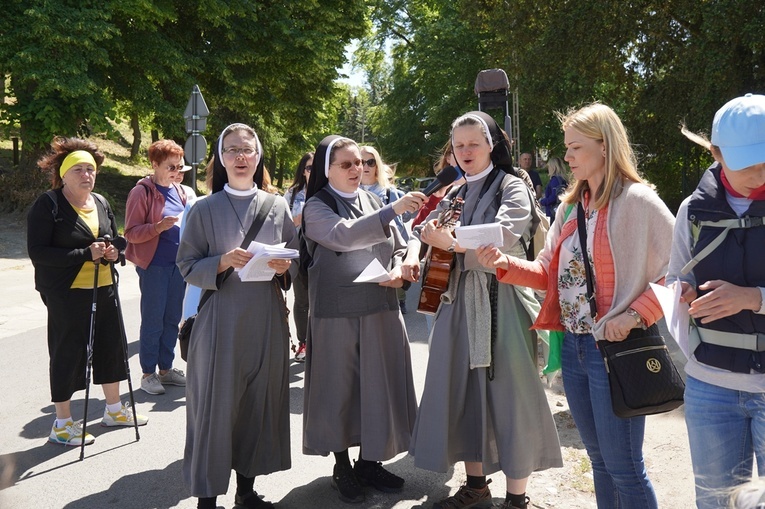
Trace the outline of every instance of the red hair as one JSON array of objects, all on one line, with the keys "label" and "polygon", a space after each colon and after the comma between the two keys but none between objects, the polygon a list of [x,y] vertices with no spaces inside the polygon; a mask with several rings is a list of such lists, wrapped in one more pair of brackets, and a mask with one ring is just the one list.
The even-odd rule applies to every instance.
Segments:
[{"label": "red hair", "polygon": [[178,156],[183,157],[184,153],[183,148],[174,141],[165,139],[153,143],[149,148],[148,153],[150,162],[160,163],[164,161],[169,157],[174,156]]}]

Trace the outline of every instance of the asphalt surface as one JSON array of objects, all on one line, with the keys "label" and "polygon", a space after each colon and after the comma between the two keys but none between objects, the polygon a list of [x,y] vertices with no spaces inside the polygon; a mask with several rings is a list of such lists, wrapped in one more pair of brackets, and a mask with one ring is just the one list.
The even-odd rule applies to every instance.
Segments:
[{"label": "asphalt surface", "polygon": [[[137,275],[130,264],[120,269],[120,295],[128,338],[131,375],[138,412],[150,417],[147,426],[139,428],[140,440],[136,441],[134,428],[106,428],[99,426],[104,408],[104,396],[99,386],[91,386],[87,430],[96,437],[95,443],[86,447],[84,461],[79,461],[79,448],[47,443],[55,408],[50,401],[46,336],[46,310],[34,288],[32,265],[27,258],[1,258],[0,266],[0,372],[4,381],[0,401],[0,508],[64,508],[68,509],[125,508],[138,509],[161,508],[195,508],[196,504],[182,478],[181,467],[185,435],[185,389],[167,385],[165,395],[152,396],[139,389],[141,368],[138,361],[139,297]],[[304,364],[291,363],[290,370],[292,469],[257,478],[255,489],[281,508],[349,508],[348,504],[340,502],[329,481],[333,464],[332,458],[302,455],[301,443]],[[415,469],[411,457],[403,454],[387,463],[388,468],[407,479],[404,491],[391,495],[369,490],[366,502],[352,507],[367,508],[401,508],[429,506],[465,481],[461,470],[441,474]],[[410,336],[417,392],[421,393],[427,359],[427,326],[423,315],[410,311],[405,317]],[[79,391],[72,400],[72,413],[76,420],[83,417],[85,391]],[[235,478],[233,474],[228,494],[218,497],[218,507],[232,508],[234,504]],[[410,310],[414,309],[418,291],[414,288],[408,292]],[[124,402],[128,399],[127,382],[120,385]],[[178,354],[175,366],[185,371],[185,365]],[[351,457],[356,458],[357,450],[351,449]]]},{"label": "asphalt surface", "polygon": [[[0,508],[88,509],[115,508],[145,509],[158,508],[196,508],[196,504],[182,478],[181,469],[185,436],[185,388],[167,386],[165,395],[153,396],[139,390],[141,369],[138,360],[139,296],[137,276],[132,265],[121,268],[120,294],[129,342],[130,369],[138,412],[149,417],[148,425],[140,428],[140,441],[136,441],[134,428],[102,428],[100,422],[105,406],[100,386],[92,386],[87,430],[97,438],[94,444],[86,447],[84,461],[79,461],[79,448],[47,443],[55,411],[50,401],[46,333],[46,310],[34,288],[31,262],[20,256],[0,259],[0,370],[3,382],[0,405]],[[292,362],[290,370],[292,469],[256,478],[255,489],[280,508],[427,508],[453,491],[466,480],[461,464],[442,474],[414,468],[411,457],[403,453],[386,464],[387,468],[406,479],[405,489],[397,494],[385,494],[368,489],[366,502],[353,506],[340,502],[329,484],[334,459],[303,455],[301,444],[304,365]],[[535,507],[595,508],[594,495],[576,486],[560,494],[561,470],[555,469],[531,476],[529,491]],[[422,390],[428,353],[425,316],[414,312],[419,288],[415,286],[408,292],[409,312],[405,317],[410,339],[415,381],[418,398]],[[562,417],[566,408],[555,409],[560,433],[570,437],[565,445],[583,455],[581,444],[571,422]],[[233,471],[228,494],[218,497],[218,507],[234,508],[235,477]],[[84,393],[76,393],[72,402],[72,415],[78,420],[84,413]],[[496,503],[501,502],[505,484],[502,473],[492,475]],[[546,496],[567,500],[565,504],[543,502]],[[176,367],[185,371],[185,365],[178,354]],[[123,401],[127,401],[128,386],[122,383]],[[563,460],[569,463],[578,461],[567,455]],[[686,490],[679,498],[688,502]],[[351,449],[351,457],[356,458],[357,450]]]}]

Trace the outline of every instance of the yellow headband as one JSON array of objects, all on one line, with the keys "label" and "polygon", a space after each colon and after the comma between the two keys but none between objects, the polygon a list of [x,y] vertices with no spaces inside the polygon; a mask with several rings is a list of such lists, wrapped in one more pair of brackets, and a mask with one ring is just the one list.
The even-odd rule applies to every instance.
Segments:
[{"label": "yellow headband", "polygon": [[93,156],[90,152],[83,150],[76,150],[67,155],[61,164],[59,172],[61,177],[63,178],[67,171],[77,164],[88,163],[92,165],[95,171],[97,169],[97,165]]}]

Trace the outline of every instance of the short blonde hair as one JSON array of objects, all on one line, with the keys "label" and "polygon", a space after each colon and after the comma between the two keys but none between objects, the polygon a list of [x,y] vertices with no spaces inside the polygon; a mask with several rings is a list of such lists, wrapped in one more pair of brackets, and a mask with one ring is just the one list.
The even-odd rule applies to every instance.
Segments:
[{"label": "short blonde hair", "polygon": [[561,123],[562,131],[571,128],[588,138],[603,142],[605,146],[605,178],[599,189],[590,190],[587,180],[577,180],[561,198],[562,203],[576,203],[583,195],[589,189],[593,194],[590,199],[590,208],[600,209],[606,206],[612,197],[616,197],[620,193],[625,180],[641,183],[649,185],[639,174],[637,170],[637,159],[630,143],[626,129],[617,114],[609,106],[596,102],[574,110],[570,110],[566,114],[556,113]]}]

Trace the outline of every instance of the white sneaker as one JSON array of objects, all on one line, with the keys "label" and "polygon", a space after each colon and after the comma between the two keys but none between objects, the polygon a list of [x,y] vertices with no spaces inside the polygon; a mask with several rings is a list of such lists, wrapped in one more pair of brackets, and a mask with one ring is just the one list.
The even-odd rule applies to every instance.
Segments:
[{"label": "white sneaker", "polygon": [[[72,420],[68,420],[62,428],[56,428],[54,423],[48,440],[51,442],[71,446],[78,446],[82,445],[83,438],[82,421],[73,422]],[[90,433],[85,433],[85,445],[92,444],[95,439]]]},{"label": "white sneaker", "polygon": [[164,394],[165,390],[161,383],[157,374],[153,373],[147,377],[142,378],[141,383],[141,389],[146,392],[150,394],[155,395]]},{"label": "white sneaker", "polygon": [[176,368],[172,368],[163,375],[161,374],[158,375],[159,382],[164,385],[186,386],[186,378],[184,372]]},{"label": "white sneaker", "polygon": [[[105,409],[101,425],[110,427],[115,426],[133,426],[133,411],[129,404],[122,404],[121,408],[118,412],[112,413]],[[136,414],[136,418],[135,422],[140,426],[147,424],[149,418],[140,414]]]}]

